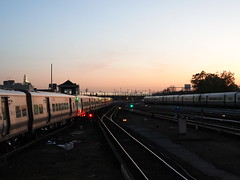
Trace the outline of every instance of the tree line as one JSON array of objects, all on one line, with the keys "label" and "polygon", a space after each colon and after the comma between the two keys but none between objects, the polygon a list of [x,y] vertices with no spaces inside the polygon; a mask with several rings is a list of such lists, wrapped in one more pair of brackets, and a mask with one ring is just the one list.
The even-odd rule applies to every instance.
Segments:
[{"label": "tree line", "polygon": [[210,73],[205,73],[207,72],[203,71],[200,73],[195,74],[192,76],[191,83],[193,88],[196,93],[205,93],[224,92],[239,91],[239,88],[235,83],[234,73],[230,72],[224,71],[221,73],[214,74]]},{"label": "tree line", "polygon": [[164,93],[165,94],[170,94],[189,93],[208,93],[227,92],[238,91],[240,90],[238,86],[235,83],[234,73],[230,72],[224,71],[221,73],[217,73],[215,74],[211,73],[207,73],[204,71],[201,72],[193,75],[192,76],[191,82],[193,90],[194,91],[188,92],[180,91],[176,91],[176,87],[175,86],[171,86],[165,89],[164,89],[162,93],[155,93],[157,94],[155,95]]}]

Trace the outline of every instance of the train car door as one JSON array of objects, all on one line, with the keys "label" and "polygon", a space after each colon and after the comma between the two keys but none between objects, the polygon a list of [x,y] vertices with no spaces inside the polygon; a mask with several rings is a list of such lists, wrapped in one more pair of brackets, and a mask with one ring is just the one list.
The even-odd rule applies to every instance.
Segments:
[{"label": "train car door", "polygon": [[81,97],[81,107],[82,113],[84,110],[83,103],[83,99]]},{"label": "train car door", "polygon": [[3,136],[9,134],[10,128],[10,117],[9,113],[8,98],[6,97],[1,97],[1,109],[2,113],[3,127],[2,134]]},{"label": "train car door", "polygon": [[78,116],[81,116],[83,112],[83,102],[82,98],[78,98],[77,104]]},{"label": "train car door", "polygon": [[89,111],[92,111],[92,102],[90,98],[89,99]]},{"label": "train car door", "polygon": [[49,97],[46,97],[46,104],[48,116],[48,118],[47,122],[50,122],[51,118],[50,104],[50,102]]},{"label": "train car door", "polygon": [[201,104],[201,96],[203,95],[199,95],[198,98],[198,104],[202,105]]},{"label": "train car door", "polygon": [[237,107],[237,96],[238,92],[237,91],[234,95],[234,107]]},{"label": "train car door", "polygon": [[72,100],[73,99],[69,98],[70,110],[70,115],[69,113],[70,117],[72,114],[72,110],[73,112],[72,107]]},{"label": "train car door", "polygon": [[205,103],[208,107],[209,102],[208,104],[208,95],[206,95],[206,99]]}]

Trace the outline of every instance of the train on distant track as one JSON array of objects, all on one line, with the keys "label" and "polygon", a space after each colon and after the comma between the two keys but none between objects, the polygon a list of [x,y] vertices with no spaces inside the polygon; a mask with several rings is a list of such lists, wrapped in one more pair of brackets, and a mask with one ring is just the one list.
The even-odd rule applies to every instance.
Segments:
[{"label": "train on distant track", "polygon": [[41,131],[55,128],[66,124],[76,118],[84,116],[91,112],[109,105],[113,102],[111,98],[109,98],[77,95],[77,96],[58,93],[51,92],[47,92],[35,91],[31,92],[24,90],[8,90],[0,89],[0,101],[1,99],[0,108],[0,143],[5,142],[11,144],[17,141],[17,139],[26,135],[31,134],[36,134]]},{"label": "train on distant track", "polygon": [[214,93],[194,94],[174,95],[168,95],[152,96],[148,96],[144,97],[144,101],[145,103],[154,104],[158,104],[179,105],[200,106],[218,107],[231,108],[239,108],[240,106],[240,92],[224,92],[222,93]]}]

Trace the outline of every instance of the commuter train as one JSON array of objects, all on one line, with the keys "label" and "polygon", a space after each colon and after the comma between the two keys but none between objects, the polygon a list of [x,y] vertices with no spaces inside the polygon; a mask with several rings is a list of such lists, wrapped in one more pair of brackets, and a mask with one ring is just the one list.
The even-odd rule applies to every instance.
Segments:
[{"label": "commuter train", "polygon": [[144,97],[144,101],[145,103],[156,104],[161,104],[178,105],[182,105],[201,106],[222,107],[227,108],[233,108],[240,107],[240,92],[226,92],[222,93],[213,93],[195,94],[175,95],[170,95],[152,96],[148,96]]},{"label": "commuter train", "polygon": [[61,126],[78,117],[83,116],[92,111],[99,109],[108,105],[112,102],[112,98],[103,98],[88,96],[76,96],[58,93],[46,92],[34,91],[36,92],[30,92],[23,90],[6,90],[0,89],[0,101],[1,99],[0,108],[0,143],[8,141],[8,143],[22,137],[27,134],[37,134],[37,133],[47,129],[52,129]]}]

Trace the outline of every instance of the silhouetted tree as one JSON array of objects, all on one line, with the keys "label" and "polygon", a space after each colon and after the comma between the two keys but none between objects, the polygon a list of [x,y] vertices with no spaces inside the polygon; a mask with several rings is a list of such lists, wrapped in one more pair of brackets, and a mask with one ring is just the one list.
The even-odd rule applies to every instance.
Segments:
[{"label": "silhouetted tree", "polygon": [[238,86],[235,83],[234,73],[223,71],[223,73],[217,74],[207,73],[204,71],[200,72],[202,73],[198,73],[194,75],[193,75],[191,80],[192,86],[198,94],[199,93],[218,92],[222,92],[237,91],[239,90]]}]

